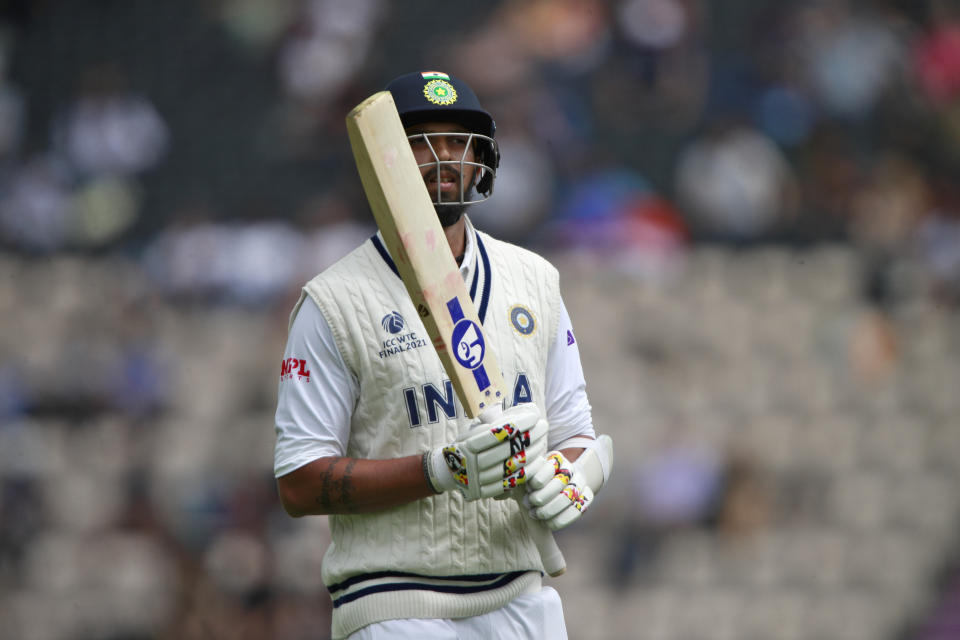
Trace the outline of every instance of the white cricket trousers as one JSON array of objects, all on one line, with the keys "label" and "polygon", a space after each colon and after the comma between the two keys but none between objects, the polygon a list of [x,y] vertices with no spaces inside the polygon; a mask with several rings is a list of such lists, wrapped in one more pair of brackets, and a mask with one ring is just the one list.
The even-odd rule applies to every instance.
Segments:
[{"label": "white cricket trousers", "polygon": [[552,587],[544,587],[537,593],[521,595],[500,609],[475,617],[455,619],[397,619],[371,624],[350,635],[347,640],[467,640],[567,640],[567,635],[561,601],[558,593]]}]

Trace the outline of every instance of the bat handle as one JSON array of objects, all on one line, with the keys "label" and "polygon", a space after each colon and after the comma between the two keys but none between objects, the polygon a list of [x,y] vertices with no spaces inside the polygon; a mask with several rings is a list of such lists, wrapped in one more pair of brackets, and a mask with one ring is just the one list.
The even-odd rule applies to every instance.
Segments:
[{"label": "bat handle", "polygon": [[[552,577],[562,575],[566,570],[566,564],[565,559],[552,533],[543,522],[530,517],[518,496],[517,501],[521,509],[530,520],[529,532],[537,548],[546,573]],[[501,406],[497,404],[488,407],[481,412],[479,417],[483,422],[488,423],[495,421],[502,412]]]},{"label": "bat handle", "polygon": [[550,576],[554,577],[562,575],[566,570],[566,564],[565,559],[551,531],[546,527],[542,521],[531,519],[531,523],[530,532],[538,550],[545,570]]}]

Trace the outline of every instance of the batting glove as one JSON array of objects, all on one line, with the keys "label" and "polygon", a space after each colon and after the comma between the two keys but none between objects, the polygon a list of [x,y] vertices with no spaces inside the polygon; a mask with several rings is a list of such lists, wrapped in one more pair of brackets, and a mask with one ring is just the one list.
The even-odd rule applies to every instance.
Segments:
[{"label": "batting glove", "polygon": [[424,454],[424,465],[430,485],[438,493],[455,489],[461,491],[467,500],[495,497],[511,489],[524,485],[527,480],[526,465],[542,457],[546,451],[547,423],[536,404],[524,403],[504,411],[496,421],[475,426],[459,440]]},{"label": "batting glove", "polygon": [[576,462],[569,461],[559,450],[549,452],[545,464],[538,464],[527,483],[528,494],[524,496],[523,503],[528,509],[532,518],[544,521],[549,529],[556,531],[572,524],[588,509],[594,498],[596,492],[600,490],[609,477],[612,466],[612,440],[605,434],[596,440],[576,438],[579,442],[567,441],[570,446],[587,446]]}]

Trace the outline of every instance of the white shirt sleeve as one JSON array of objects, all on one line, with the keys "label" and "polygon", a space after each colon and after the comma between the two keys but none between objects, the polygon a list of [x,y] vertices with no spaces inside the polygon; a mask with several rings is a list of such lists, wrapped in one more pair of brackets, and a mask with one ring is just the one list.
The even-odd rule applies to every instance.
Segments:
[{"label": "white shirt sleeve", "polygon": [[328,324],[313,300],[308,295],[299,309],[290,329],[284,353],[278,392],[278,404],[275,419],[276,440],[274,469],[276,478],[285,475],[320,457],[345,455],[348,439],[352,414],[359,395],[359,385],[343,360]]},{"label": "white shirt sleeve", "polygon": [[579,354],[578,346],[566,307],[561,300],[561,311],[556,336],[548,352],[546,379],[546,411],[549,424],[548,446],[552,450],[558,443],[577,435],[595,437],[591,409],[586,392],[586,386]]}]

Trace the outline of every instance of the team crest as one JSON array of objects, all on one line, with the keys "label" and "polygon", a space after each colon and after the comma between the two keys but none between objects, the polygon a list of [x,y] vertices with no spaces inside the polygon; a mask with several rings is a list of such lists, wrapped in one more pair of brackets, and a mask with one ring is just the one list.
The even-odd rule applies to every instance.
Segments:
[{"label": "team crest", "polygon": [[533,334],[536,328],[536,323],[532,312],[520,305],[516,305],[510,309],[510,320],[512,325],[517,332],[524,336],[529,336]]},{"label": "team crest", "polygon": [[457,93],[453,86],[446,79],[436,78],[429,81],[424,87],[424,95],[428,101],[434,104],[443,106],[455,103],[457,99]]}]

